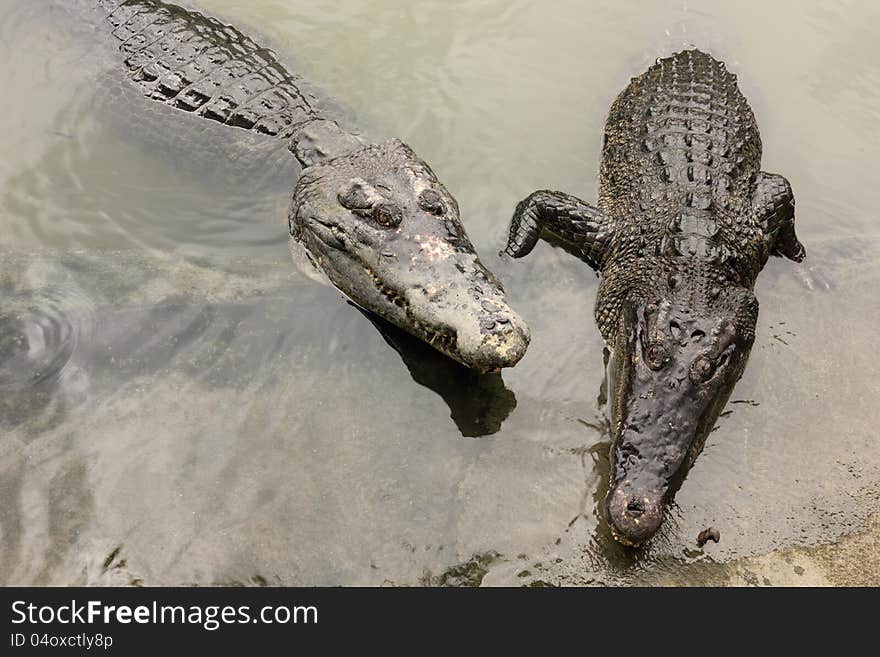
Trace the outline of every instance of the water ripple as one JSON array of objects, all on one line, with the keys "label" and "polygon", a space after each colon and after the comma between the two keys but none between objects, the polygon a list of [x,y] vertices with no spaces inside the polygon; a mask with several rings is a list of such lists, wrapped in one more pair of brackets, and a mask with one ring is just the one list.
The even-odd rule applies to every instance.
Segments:
[{"label": "water ripple", "polygon": [[92,306],[77,289],[61,287],[25,293],[14,293],[4,300],[4,307],[0,312],[0,390],[7,393],[48,386],[63,379],[64,375],[81,339],[90,332],[94,313]]}]

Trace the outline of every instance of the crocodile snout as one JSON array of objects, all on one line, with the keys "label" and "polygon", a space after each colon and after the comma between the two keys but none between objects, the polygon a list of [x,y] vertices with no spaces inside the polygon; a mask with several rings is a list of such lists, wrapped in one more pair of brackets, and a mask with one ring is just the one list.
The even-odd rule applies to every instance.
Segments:
[{"label": "crocodile snout", "polygon": [[514,366],[524,355],[530,340],[530,333],[523,319],[509,307],[500,292],[491,296],[484,294],[476,295],[470,290],[457,286],[438,289],[417,288],[406,293],[407,313],[417,329],[423,333],[422,337],[436,348],[469,367],[486,372]]},{"label": "crocodile snout", "polygon": [[622,544],[635,547],[652,537],[662,524],[663,516],[663,508],[662,496],[655,491],[628,489],[624,486],[615,486],[610,490],[606,499],[606,510],[613,535],[616,540]]},{"label": "crocodile snout", "polygon": [[460,358],[467,364],[482,371],[492,371],[515,365],[524,355],[530,340],[530,334],[523,320],[507,307],[507,312],[501,317],[482,319],[465,324],[458,332],[458,342]]}]

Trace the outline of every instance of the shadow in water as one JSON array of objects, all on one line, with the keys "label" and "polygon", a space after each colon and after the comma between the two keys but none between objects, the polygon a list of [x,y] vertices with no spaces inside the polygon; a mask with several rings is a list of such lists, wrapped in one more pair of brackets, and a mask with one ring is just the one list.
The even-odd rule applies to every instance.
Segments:
[{"label": "shadow in water", "polygon": [[450,410],[451,417],[464,437],[477,437],[494,434],[500,430],[503,422],[517,405],[514,392],[506,388],[500,373],[480,373],[463,366],[442,354],[423,342],[388,322],[354,306],[372,323],[391,347],[399,354],[415,382],[430,389],[442,397]]}]

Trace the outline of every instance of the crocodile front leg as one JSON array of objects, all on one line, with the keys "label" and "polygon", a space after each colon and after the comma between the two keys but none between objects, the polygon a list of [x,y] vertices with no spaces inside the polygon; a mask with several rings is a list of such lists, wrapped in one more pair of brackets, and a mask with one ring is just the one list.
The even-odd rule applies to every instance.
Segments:
[{"label": "crocodile front leg", "polygon": [[551,237],[561,241],[595,270],[600,270],[611,232],[608,219],[600,210],[573,196],[557,191],[541,190],[533,193],[519,203],[511,220],[507,245],[503,252],[515,258],[520,258],[531,252],[540,237]]},{"label": "crocodile front leg", "polygon": [[766,239],[769,245],[771,254],[786,257],[796,262],[801,262],[806,254],[805,249],[798,239],[795,232],[795,200],[789,183],[782,175],[759,172],[753,184],[752,206],[758,220],[764,227]]}]

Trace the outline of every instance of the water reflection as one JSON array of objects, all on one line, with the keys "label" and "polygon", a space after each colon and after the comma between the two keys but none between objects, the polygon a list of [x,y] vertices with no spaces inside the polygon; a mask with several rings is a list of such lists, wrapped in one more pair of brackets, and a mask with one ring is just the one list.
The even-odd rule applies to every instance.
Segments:
[{"label": "water reflection", "polygon": [[382,319],[361,310],[364,316],[375,326],[385,340],[400,356],[415,382],[430,389],[442,397],[450,410],[452,419],[464,437],[481,437],[499,432],[504,421],[516,406],[516,395],[506,387],[500,373],[480,373],[465,367],[440,353],[423,342]]}]

